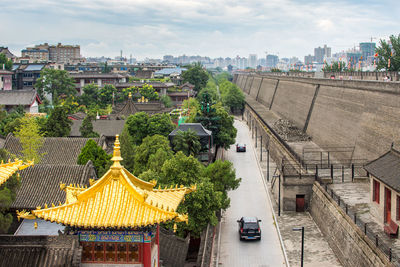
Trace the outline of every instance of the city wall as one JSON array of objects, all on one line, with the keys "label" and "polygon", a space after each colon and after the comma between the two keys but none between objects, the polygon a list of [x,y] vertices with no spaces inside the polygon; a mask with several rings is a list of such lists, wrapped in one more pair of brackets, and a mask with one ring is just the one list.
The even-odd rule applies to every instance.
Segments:
[{"label": "city wall", "polygon": [[341,262],[343,266],[374,266],[378,267],[382,266],[393,266],[388,260],[388,259],[354,223],[328,194],[324,190],[316,181],[313,187],[313,192],[310,211],[311,215],[321,231],[324,235],[333,251]]},{"label": "city wall", "polygon": [[271,112],[282,118],[292,121],[299,129],[303,129],[313,140],[316,144],[322,147],[333,146],[344,146],[355,147],[352,159],[359,159],[372,160],[389,150],[393,141],[395,145],[400,144],[400,122],[399,118],[400,112],[400,82],[388,82],[322,79],[268,75],[244,74],[236,74],[233,81],[248,95],[247,97],[263,105],[266,111]]},{"label": "city wall", "polygon": [[390,81],[400,81],[400,73],[395,71],[379,72],[367,72],[356,71],[352,72],[316,72],[318,73],[312,72],[296,72],[280,73],[278,72],[274,73],[270,73],[271,75],[280,76],[284,75],[289,76],[298,77],[319,78],[317,77],[323,78],[321,77],[330,79],[333,76],[335,79],[354,80],[385,81],[388,76]]}]

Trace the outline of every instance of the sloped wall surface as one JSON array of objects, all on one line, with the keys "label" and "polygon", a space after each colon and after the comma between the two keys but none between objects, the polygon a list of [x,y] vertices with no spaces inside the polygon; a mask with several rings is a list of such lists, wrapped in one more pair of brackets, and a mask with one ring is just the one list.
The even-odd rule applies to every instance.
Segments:
[{"label": "sloped wall surface", "polygon": [[[305,130],[319,146],[354,146],[353,159],[362,159],[371,160],[376,158],[387,151],[394,141],[395,146],[400,146],[400,82],[391,82],[317,79],[313,78],[291,77],[272,75],[237,74],[236,81],[245,81],[248,75],[247,82],[238,83],[244,92],[265,106],[266,110],[269,110],[283,118],[290,120],[298,127]],[[258,83],[262,78],[262,84]]]}]

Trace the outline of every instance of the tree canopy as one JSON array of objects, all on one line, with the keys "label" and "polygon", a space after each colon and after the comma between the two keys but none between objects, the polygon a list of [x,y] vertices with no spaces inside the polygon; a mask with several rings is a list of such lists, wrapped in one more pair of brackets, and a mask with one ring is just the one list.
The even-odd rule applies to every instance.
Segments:
[{"label": "tree canopy", "polygon": [[[134,160],[134,174],[138,175],[147,170],[151,169],[151,167],[155,165],[150,161],[150,157],[154,161],[155,159],[158,163],[156,164],[162,166],[164,162],[159,162],[160,159],[155,158],[157,157],[151,157],[154,155],[160,150],[167,153],[162,159],[170,157],[173,154],[169,144],[169,140],[164,136],[163,136],[157,134],[152,136],[148,136],[144,138],[142,143],[136,148]],[[158,153],[160,156],[161,152]]]},{"label": "tree canopy", "polygon": [[238,86],[228,81],[225,81],[220,85],[220,89],[222,101],[222,103],[232,111],[237,110],[242,110],[244,106],[245,102],[245,97],[243,93]]},{"label": "tree canopy", "polygon": [[193,65],[190,65],[188,69],[184,71],[182,75],[184,82],[188,82],[194,85],[194,90],[198,92],[203,88],[205,87],[209,78],[207,72],[203,69],[201,63],[197,63]]},{"label": "tree canopy", "polygon": [[131,141],[136,145],[140,145],[142,141],[145,137],[149,135],[149,136],[158,134],[163,136],[167,136],[174,130],[175,126],[172,122],[169,114],[165,113],[159,114],[155,114],[151,116],[144,112],[138,112],[133,115],[129,116],[126,122],[127,127],[129,133],[132,138]]},{"label": "tree canopy", "polygon": [[187,156],[191,155],[195,157],[198,155],[201,149],[201,145],[200,140],[196,133],[192,130],[190,129],[187,131],[178,131],[176,135],[176,136],[173,137],[173,145],[174,151],[181,151]]},{"label": "tree canopy", "polygon": [[99,137],[99,134],[93,130],[93,126],[92,121],[94,118],[94,116],[90,114],[90,115],[88,114],[84,119],[80,128],[79,129],[82,136],[83,137],[90,138],[95,137]]},{"label": "tree canopy", "polygon": [[98,177],[102,177],[105,173],[110,167],[112,163],[110,159],[111,159],[112,155],[109,155],[99,146],[97,144],[93,139],[89,139],[86,143],[84,147],[82,149],[80,155],[79,153],[77,164],[81,165],[85,165],[89,160],[91,160],[96,170],[96,173]]},{"label": "tree canopy", "polygon": [[398,36],[392,35],[389,38],[389,42],[386,41],[381,39],[379,47],[376,48],[377,59],[378,59],[377,65],[377,69],[379,70],[396,71],[400,71],[400,33]]},{"label": "tree canopy", "polygon": [[25,161],[33,161],[38,164],[44,155],[43,153],[39,153],[39,150],[42,146],[44,141],[43,136],[40,132],[39,126],[35,118],[29,117],[23,117],[19,119],[22,122],[15,133],[16,138],[20,141],[22,148],[22,159]]},{"label": "tree canopy", "polygon": [[68,118],[65,108],[58,106],[60,107],[55,107],[52,111],[46,123],[46,136],[49,137],[64,137],[68,136],[71,130],[71,125],[72,123]]},{"label": "tree canopy", "polygon": [[140,145],[142,141],[148,134],[148,122],[149,116],[147,113],[143,112],[138,112],[133,115],[130,115],[127,120],[125,124],[132,139],[130,140],[136,145]]},{"label": "tree canopy", "polygon": [[3,63],[5,68],[5,69],[11,71],[12,69],[12,65],[13,65],[11,60],[8,59],[5,54],[1,53],[0,54],[0,69],[4,68],[3,67]]},{"label": "tree canopy", "polygon": [[58,97],[63,95],[67,97],[76,94],[75,83],[74,79],[70,77],[67,71],[54,69],[45,68],[41,71],[40,76],[36,81],[35,86],[41,99],[43,99],[45,93],[52,95],[52,99],[54,105],[58,103]]}]

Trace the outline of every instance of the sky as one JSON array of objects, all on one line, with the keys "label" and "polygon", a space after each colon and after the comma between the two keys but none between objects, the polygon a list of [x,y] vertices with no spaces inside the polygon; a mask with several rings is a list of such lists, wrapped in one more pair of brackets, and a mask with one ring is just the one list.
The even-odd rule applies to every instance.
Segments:
[{"label": "sky", "polygon": [[0,0],[0,46],[6,46],[15,54],[19,56],[22,49],[42,43],[80,45],[82,57],[102,56],[111,57],[119,56],[121,49],[127,58],[131,55],[139,60],[146,58],[160,58],[164,55],[199,55],[213,58],[242,56],[246,57],[250,54],[256,54],[260,57],[264,57],[265,53],[277,55],[282,58],[296,56],[302,60],[305,55],[313,54],[314,48],[326,44],[331,47],[333,53],[352,48],[362,42],[374,41],[394,35],[400,34],[400,7],[397,0],[334,0],[165,0]]}]

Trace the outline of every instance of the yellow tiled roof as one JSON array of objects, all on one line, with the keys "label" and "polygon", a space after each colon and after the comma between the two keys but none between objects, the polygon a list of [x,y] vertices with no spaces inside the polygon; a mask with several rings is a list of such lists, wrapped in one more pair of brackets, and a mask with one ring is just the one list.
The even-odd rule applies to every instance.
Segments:
[{"label": "yellow tiled roof", "polygon": [[119,141],[117,136],[114,148],[113,158],[111,159],[114,163],[104,176],[95,182],[88,189],[78,185],[60,185],[61,189],[66,191],[66,202],[61,205],[48,208],[42,209],[39,206],[36,210],[32,211],[32,215],[28,214],[24,211],[18,213],[18,216],[24,218],[32,218],[33,215],[38,218],[71,226],[86,228],[131,228],[154,224],[171,220],[180,221],[187,221],[187,215],[178,214],[176,210],[179,204],[184,199],[184,195],[196,189],[194,187],[188,188],[183,186],[166,189],[154,189],[156,181],[148,182],[139,179],[130,173],[120,165],[121,158],[120,153]]},{"label": "yellow tiled roof", "polygon": [[14,162],[9,161],[8,163],[3,163],[3,161],[0,165],[0,185],[1,185],[7,181],[16,171],[25,169],[26,168],[33,165],[34,164],[33,161],[29,161],[28,163],[23,163],[23,161],[21,160],[16,159]]}]

